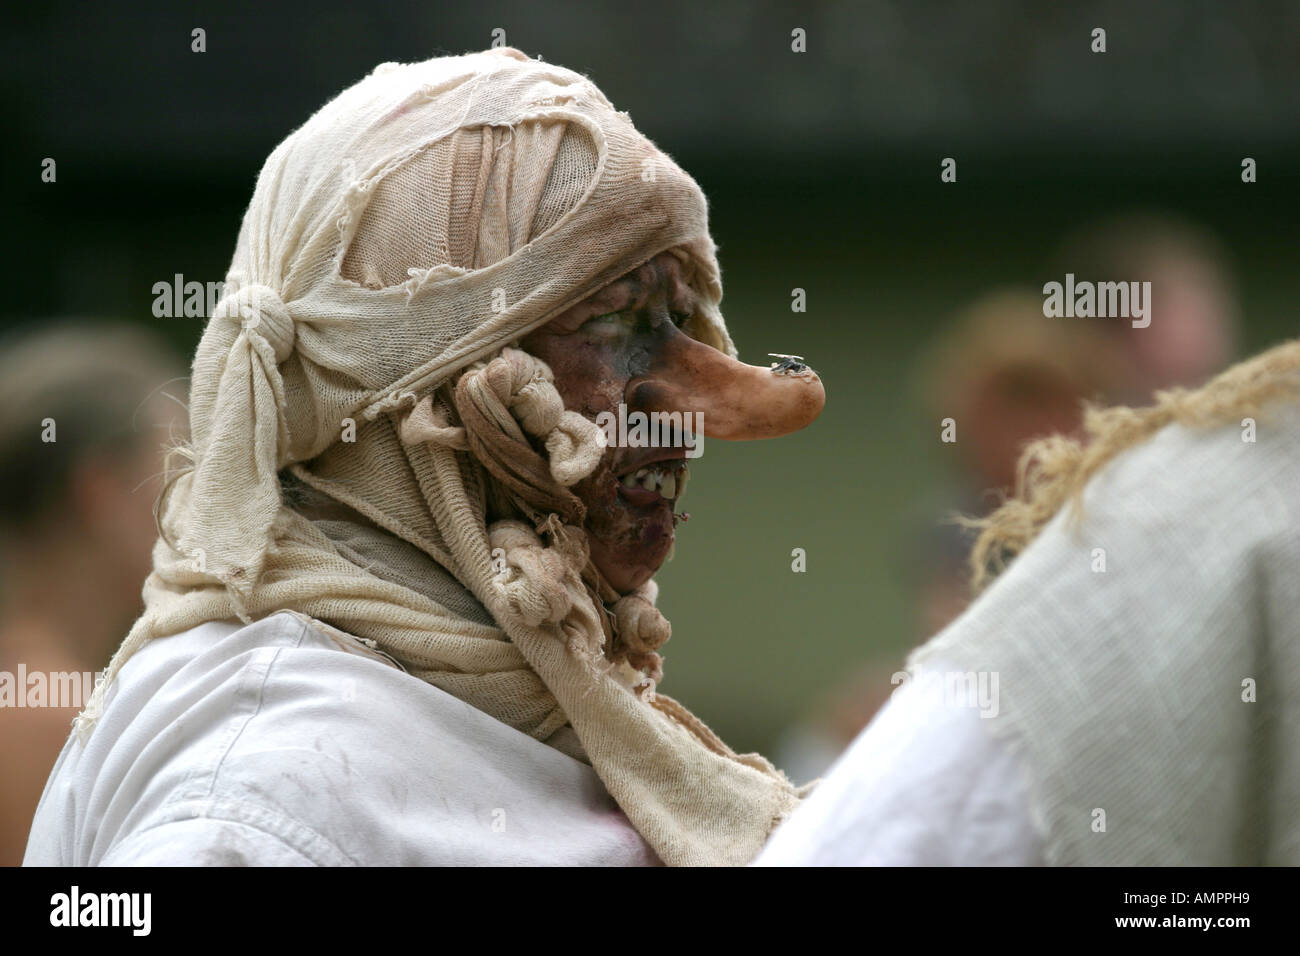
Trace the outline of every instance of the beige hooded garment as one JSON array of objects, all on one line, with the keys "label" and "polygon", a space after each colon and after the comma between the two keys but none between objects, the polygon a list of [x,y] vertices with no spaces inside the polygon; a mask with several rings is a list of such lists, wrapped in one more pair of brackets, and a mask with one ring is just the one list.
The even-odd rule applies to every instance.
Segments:
[{"label": "beige hooded garment", "polygon": [[[487,522],[484,472],[433,392],[463,370],[477,421],[491,423],[497,448],[543,444],[556,486],[568,486],[594,469],[604,448],[600,429],[562,406],[545,365],[508,346],[568,307],[663,251],[678,254],[703,306],[684,328],[698,340],[735,355],[717,306],[722,294],[704,197],[694,181],[634,128],[587,78],[507,48],[381,68],[331,101],[275,149],[264,166],[243,223],[224,297],[208,324],[194,361],[191,393],[192,463],[167,493],[144,612],[110,665],[107,681],[142,643],[218,619],[254,620],[286,608],[375,643],[419,677],[539,740],[589,762],[642,837],[669,864],[740,864],[750,861],[800,797],[789,781],[758,754],[737,755],[675,701],[653,692],[653,682],[604,656],[609,626],[625,645],[650,652],[668,638],[653,584],[601,607],[567,556],[562,520]],[[374,525],[308,520],[282,503],[281,472],[287,469],[317,491],[356,510]],[[82,734],[93,734],[102,688],[78,723]]]}]

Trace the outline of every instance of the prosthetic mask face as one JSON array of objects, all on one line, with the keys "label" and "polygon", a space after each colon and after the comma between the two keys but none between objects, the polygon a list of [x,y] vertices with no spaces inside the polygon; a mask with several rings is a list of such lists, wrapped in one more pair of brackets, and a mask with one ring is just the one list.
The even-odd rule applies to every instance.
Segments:
[{"label": "prosthetic mask face", "polygon": [[[696,307],[695,293],[686,281],[680,260],[671,253],[663,253],[571,308],[525,338],[521,347],[549,365],[566,407],[596,421],[603,412],[613,417],[670,413],[691,414],[703,437],[735,440],[775,437],[803,428],[818,415],[826,399],[819,377],[804,365],[788,362],[771,369],[745,365],[690,337],[686,332]],[[668,557],[674,542],[674,508],[686,488],[689,435],[667,447],[608,447],[598,469],[571,489],[587,506],[586,528],[594,565],[615,589],[625,594],[646,582]]]}]

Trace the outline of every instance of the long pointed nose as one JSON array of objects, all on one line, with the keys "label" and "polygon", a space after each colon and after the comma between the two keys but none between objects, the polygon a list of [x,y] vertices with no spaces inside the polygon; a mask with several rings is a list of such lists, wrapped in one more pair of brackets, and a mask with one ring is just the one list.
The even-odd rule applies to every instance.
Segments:
[{"label": "long pointed nose", "polygon": [[806,427],[820,414],[825,402],[825,390],[819,377],[810,369],[779,373],[769,368],[746,365],[680,332],[663,345],[647,373],[632,380],[626,389],[629,407],[649,412],[694,412],[699,414],[703,436],[726,440],[747,440],[780,437]]}]

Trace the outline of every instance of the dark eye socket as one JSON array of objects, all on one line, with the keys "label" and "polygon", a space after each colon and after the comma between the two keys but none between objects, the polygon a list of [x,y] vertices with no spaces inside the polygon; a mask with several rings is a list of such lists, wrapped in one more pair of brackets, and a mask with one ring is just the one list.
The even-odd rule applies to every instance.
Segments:
[{"label": "dark eye socket", "polygon": [[[625,333],[636,329],[644,332],[650,328],[651,322],[645,312],[640,310],[625,309],[595,316],[585,321],[583,328],[595,333],[614,334],[621,331]],[[669,311],[669,317],[676,327],[680,328],[693,317],[691,312]]]},{"label": "dark eye socket", "polygon": [[585,333],[603,340],[621,339],[633,331],[637,324],[636,316],[626,310],[620,310],[601,314],[590,318],[584,322],[581,328]]}]

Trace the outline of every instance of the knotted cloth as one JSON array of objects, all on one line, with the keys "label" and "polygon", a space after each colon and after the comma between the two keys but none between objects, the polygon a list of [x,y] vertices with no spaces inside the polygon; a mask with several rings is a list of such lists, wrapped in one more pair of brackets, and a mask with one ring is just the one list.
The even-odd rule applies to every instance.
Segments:
[{"label": "knotted cloth", "polygon": [[[637,830],[668,864],[738,864],[750,861],[802,793],[759,754],[737,755],[680,704],[653,691],[669,624],[655,608],[656,586],[619,596],[591,572],[580,501],[567,488],[596,468],[604,448],[599,428],[562,405],[546,365],[512,346],[531,330],[661,252],[673,252],[700,300],[699,312],[682,327],[695,338],[735,356],[718,308],[722,290],[703,195],[694,181],[646,138],[584,77],[510,48],[407,65],[385,64],[322,108],[268,157],[245,216],[222,301],[207,326],[192,367],[190,463],[165,494],[144,614],[129,633],[77,726],[90,735],[109,683],[132,653],[148,641],[218,619],[253,620],[285,608],[376,644],[415,676],[591,765]],[[299,486],[346,509],[339,518],[309,517],[282,499],[286,474]]]}]

